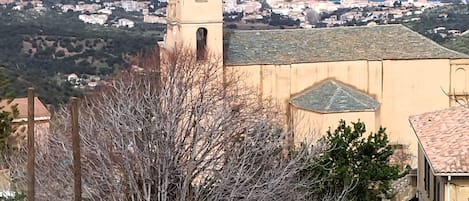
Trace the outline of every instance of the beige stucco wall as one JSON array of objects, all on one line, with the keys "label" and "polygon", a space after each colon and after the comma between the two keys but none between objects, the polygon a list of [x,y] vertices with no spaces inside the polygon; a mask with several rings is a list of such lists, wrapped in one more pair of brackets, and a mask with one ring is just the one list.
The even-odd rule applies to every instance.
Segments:
[{"label": "beige stucco wall", "polygon": [[223,6],[222,5],[222,1],[198,0],[169,0],[168,4],[175,7],[168,7],[168,17],[178,19],[185,22],[190,23],[197,23],[201,22],[205,23],[210,22],[222,22],[223,18],[222,13]]},{"label": "beige stucco wall", "polygon": [[341,119],[345,120],[348,125],[352,122],[356,122],[359,120],[365,123],[367,131],[365,134],[366,137],[370,131],[375,131],[380,126],[375,123],[376,119],[375,112],[358,112],[336,113],[323,114],[301,109],[296,107],[292,106],[291,111],[291,116],[293,121],[291,125],[294,133],[294,144],[298,145],[302,142],[314,143],[322,137],[326,135],[329,130],[333,131],[338,125]]},{"label": "beige stucco wall", "polygon": [[[11,134],[10,135],[8,139],[8,144],[13,148],[21,148],[27,146],[27,135],[28,137],[27,131],[28,125],[27,127],[27,122],[24,122],[20,123],[15,123],[14,125],[16,128],[15,132]],[[35,140],[37,148],[41,148],[45,143],[47,139],[49,132],[50,124],[48,120],[43,120],[45,121],[35,121],[34,129],[35,131]]]},{"label": "beige stucco wall", "polygon": [[[370,80],[374,83],[379,82],[381,78],[379,73],[376,77],[376,72],[380,66],[374,65],[368,65],[368,61],[343,61],[341,62],[329,62],[315,63],[293,64],[291,66],[291,75],[292,94],[299,93],[308,88],[326,79],[332,78],[348,84],[362,91],[367,92],[371,95],[375,95],[378,91],[370,91]],[[368,76],[371,72],[374,76]],[[371,88],[371,90],[375,90],[377,88]]]},{"label": "beige stucco wall", "polygon": [[[450,192],[449,201],[468,201],[469,199],[469,177],[452,177],[450,187]],[[447,197],[444,199],[448,201],[448,197]]]},{"label": "beige stucco wall", "polygon": [[410,125],[408,121],[409,116],[426,112],[443,109],[449,106],[449,100],[442,90],[447,90],[449,87],[449,71],[450,69],[449,60],[445,59],[433,60],[410,60],[390,61],[392,60],[383,61],[383,99],[381,107],[381,123],[388,128],[388,132],[391,142],[408,145],[412,153],[417,153],[417,141],[416,137],[412,132]]},{"label": "beige stucco wall", "polygon": [[[260,97],[267,99],[272,99],[279,104],[281,109],[288,113],[288,102],[290,98],[327,79],[336,79],[372,96],[381,103],[380,110],[376,112],[377,118],[373,127],[377,128],[381,125],[386,128],[392,144],[405,144],[414,156],[412,165],[416,167],[417,140],[410,127],[408,120],[409,116],[446,108],[450,106],[450,100],[445,94],[452,87],[463,82],[465,87],[469,90],[469,82],[460,80],[469,76],[469,60],[460,59],[452,61],[448,59],[423,59],[420,60],[352,61],[327,62],[281,65],[229,66],[224,69],[232,68],[245,75],[246,83],[254,87]],[[455,71],[462,68],[466,69],[464,76],[455,77]]]},{"label": "beige stucco wall", "polygon": [[194,0],[170,0],[168,3],[167,13],[168,29],[165,38],[165,46],[172,48],[189,47],[195,51],[196,49],[196,33],[199,28],[203,28],[207,29],[207,47],[210,53],[221,56],[223,52],[223,30],[222,1]]},{"label": "beige stucco wall", "polygon": [[199,28],[203,28],[207,29],[207,48],[209,52],[215,55],[221,55],[223,48],[223,28],[222,23],[196,23],[192,24],[178,23],[180,24],[168,25],[168,31],[166,35],[165,41],[165,45],[175,48],[175,47],[179,48],[183,47],[192,49],[194,52],[196,49],[196,33]]}]

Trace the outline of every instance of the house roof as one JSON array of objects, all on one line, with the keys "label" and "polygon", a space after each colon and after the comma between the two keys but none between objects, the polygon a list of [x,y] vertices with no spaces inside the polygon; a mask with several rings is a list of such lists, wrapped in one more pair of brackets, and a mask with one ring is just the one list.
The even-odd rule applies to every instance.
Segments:
[{"label": "house roof", "polygon": [[451,50],[441,46],[427,38],[401,25],[381,25],[379,26],[369,26],[347,27],[303,29],[269,30],[237,30],[226,33],[224,39],[225,57],[225,65],[279,64],[306,63],[336,61],[367,60],[406,59],[428,59],[451,58],[469,58],[468,55]]},{"label": "house roof", "polygon": [[[0,103],[0,107],[4,105],[4,110],[11,111],[11,106],[16,105],[17,103],[17,108],[19,113],[16,119],[14,119],[18,122],[19,121],[27,120],[28,114],[28,98],[26,97],[24,98],[16,98],[9,104],[8,105],[8,100],[2,100]],[[43,103],[36,97],[34,99],[34,108],[35,120],[45,120],[50,119],[51,114],[50,113]]]},{"label": "house roof", "polygon": [[438,111],[412,116],[409,119],[421,146],[435,174],[440,175],[459,173],[464,173],[469,174],[469,107],[458,106]]},{"label": "house roof", "polygon": [[333,80],[327,80],[317,85],[294,97],[290,101],[290,103],[299,108],[316,112],[323,113],[357,112],[368,111],[375,111],[379,106],[379,102],[366,94]]}]

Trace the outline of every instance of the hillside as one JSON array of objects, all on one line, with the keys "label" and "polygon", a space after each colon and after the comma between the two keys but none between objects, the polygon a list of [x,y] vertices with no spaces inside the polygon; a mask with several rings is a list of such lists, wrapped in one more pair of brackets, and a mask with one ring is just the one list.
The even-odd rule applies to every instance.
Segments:
[{"label": "hillside", "polygon": [[420,21],[411,22],[403,24],[425,36],[448,48],[467,54],[469,54],[469,36],[464,32],[469,30],[469,7],[468,5],[446,5],[448,6],[443,6],[426,9],[420,17]]},{"label": "hillside", "polygon": [[467,54],[469,54],[469,35],[464,35],[454,40],[450,40],[443,43],[441,44],[444,46],[450,49]]},{"label": "hillside", "polygon": [[78,20],[78,13],[63,13],[55,11],[37,12],[33,10],[19,11],[14,11],[0,7],[0,44],[0,68],[9,78],[16,96],[25,96],[27,87],[34,86],[41,100],[49,104],[57,104],[65,102],[73,95],[80,95],[84,90],[72,86],[66,80],[66,75],[72,73],[88,76],[98,75],[102,78],[106,78],[125,65],[131,56],[141,51],[152,49],[162,37],[161,30],[150,30],[119,28],[85,24]]}]

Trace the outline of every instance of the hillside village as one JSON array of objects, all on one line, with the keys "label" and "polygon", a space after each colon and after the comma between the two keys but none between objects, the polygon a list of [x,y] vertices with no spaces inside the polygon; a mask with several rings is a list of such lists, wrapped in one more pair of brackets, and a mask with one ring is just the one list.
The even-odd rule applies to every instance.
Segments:
[{"label": "hillside village", "polygon": [[[223,2],[224,20],[228,28],[255,29],[264,29],[269,27],[261,24],[270,25],[271,29],[277,27],[288,28],[299,28],[350,26],[358,26],[378,24],[384,24],[403,23],[419,21],[423,12],[428,9],[450,5],[454,3],[443,3],[439,1],[402,1],[389,0],[377,2],[369,1],[351,1],[345,0],[340,2],[326,1],[246,1],[227,0]],[[41,1],[18,2],[14,0],[1,0],[0,5],[10,7],[14,10],[32,9],[44,12],[48,9],[54,9],[64,12],[80,12],[79,19],[85,23],[109,26],[133,28],[138,23],[166,24],[166,9],[167,1],[112,1],[108,2],[94,1],[87,2],[83,1],[78,1],[73,4],[64,4],[60,3],[54,4],[49,3],[46,5]],[[432,31],[439,34],[443,37],[454,37],[462,34],[467,30],[461,30],[442,27],[435,27]],[[112,16],[113,13],[121,13],[126,11],[128,16]],[[449,13],[441,13],[438,17],[447,18]]]},{"label": "hillside village", "polygon": [[[311,200],[326,198],[330,200],[384,200],[465,201],[469,200],[468,125],[469,54],[448,49],[424,36],[429,36],[451,42],[468,34],[465,24],[456,28],[452,25],[431,27],[426,25],[429,9],[452,8],[456,3],[399,1],[370,2],[357,0],[329,1],[202,1],[134,1],[55,3],[40,1],[19,2],[11,0],[0,0],[0,5],[11,10],[43,12],[52,9],[63,14],[75,13],[78,20],[95,28],[107,27],[125,30],[140,29],[147,26],[158,30],[163,26],[163,40],[157,42],[155,51],[133,61],[130,53],[122,53],[128,62],[127,69],[119,69],[109,81],[98,75],[71,72],[58,78],[77,89],[103,89],[82,100],[79,119],[83,153],[83,198],[90,200],[149,200],[168,196],[175,200],[218,200],[225,197],[234,200]],[[63,200],[70,199],[73,193],[71,156],[76,151],[67,145],[70,136],[70,118],[78,118],[65,109],[50,111],[36,96],[34,104],[37,115],[31,119],[41,134],[38,138],[38,181],[43,183],[36,194],[40,199]],[[66,58],[81,53],[112,47],[112,40],[98,40],[39,36],[23,36],[21,52],[28,57]],[[12,134],[13,149],[26,146],[27,99],[17,97],[13,102],[19,109],[18,115],[8,121],[19,128]],[[0,188],[6,192],[16,188],[24,190],[25,175],[16,171],[25,161],[1,166],[6,170],[0,180]],[[91,57],[75,59],[74,63],[105,65],[106,61]],[[453,20],[451,12],[436,13],[435,21]],[[2,100],[0,110],[14,113],[10,102]],[[343,161],[330,161],[344,155],[348,158]],[[156,188],[164,189],[163,197]],[[177,49],[185,46],[188,52]],[[221,61],[209,56],[220,56]]]}]

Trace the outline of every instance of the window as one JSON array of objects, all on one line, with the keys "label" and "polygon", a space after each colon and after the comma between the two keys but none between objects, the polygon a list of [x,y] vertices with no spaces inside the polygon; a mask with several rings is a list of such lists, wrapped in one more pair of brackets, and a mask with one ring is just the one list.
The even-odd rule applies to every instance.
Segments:
[{"label": "window", "polygon": [[429,164],[426,158],[424,160],[424,188],[427,193],[427,197],[429,197],[430,178],[430,169]]},{"label": "window", "polygon": [[437,201],[441,200],[440,199],[440,186],[436,176],[434,176],[434,199],[432,200]]},{"label": "window", "polygon": [[462,94],[467,93],[466,86],[466,70],[463,68],[457,68],[454,74],[454,80],[453,85],[451,90],[454,90],[453,93],[458,94]]},{"label": "window", "polygon": [[199,28],[198,30],[197,28],[196,39],[196,48],[197,60],[203,60],[205,59],[207,50],[206,51],[207,45],[207,29],[205,28]]}]

